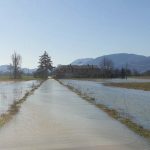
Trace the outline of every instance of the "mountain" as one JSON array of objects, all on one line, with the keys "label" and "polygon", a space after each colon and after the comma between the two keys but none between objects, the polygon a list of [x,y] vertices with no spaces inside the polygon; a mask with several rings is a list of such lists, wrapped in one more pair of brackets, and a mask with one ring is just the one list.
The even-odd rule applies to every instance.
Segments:
[{"label": "mountain", "polygon": [[32,74],[37,70],[35,69],[23,68],[22,67],[22,72],[26,74]]},{"label": "mountain", "polygon": [[[90,58],[86,59],[87,58],[83,59],[80,59],[76,60],[72,63],[70,64],[75,65],[87,65],[87,64],[91,65],[95,65],[99,66],[99,64],[103,61],[104,57],[108,59],[112,60],[113,63],[115,68],[121,68],[126,66],[127,65],[129,69],[134,70],[136,70],[140,72],[144,72],[148,70],[150,70],[150,57],[148,57],[141,55],[132,54],[122,53],[117,53],[119,54],[103,55],[105,56],[98,57],[94,59]],[[88,61],[85,61],[86,60]],[[78,63],[79,62],[81,63]]]},{"label": "mountain", "polygon": [[94,60],[95,59],[89,58],[84,58],[82,59],[78,59],[71,63],[73,65],[81,65],[88,64]]},{"label": "mountain", "polygon": [[[5,74],[9,73],[9,65],[1,65],[0,68],[0,74]],[[22,68],[22,72],[26,74],[32,74],[35,70],[36,72],[36,69]]]},{"label": "mountain", "polygon": [[9,66],[7,65],[1,65],[0,68],[0,73],[4,73],[8,72],[9,68],[8,70]]}]

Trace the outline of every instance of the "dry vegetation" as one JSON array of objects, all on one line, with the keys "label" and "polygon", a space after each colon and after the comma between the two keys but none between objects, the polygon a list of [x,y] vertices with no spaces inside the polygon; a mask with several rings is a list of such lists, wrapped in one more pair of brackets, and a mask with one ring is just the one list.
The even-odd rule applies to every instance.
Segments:
[{"label": "dry vegetation", "polygon": [[131,76],[130,78],[143,79],[150,79],[150,76]]},{"label": "dry vegetation", "polygon": [[23,81],[36,80],[42,80],[38,78],[34,78],[33,76],[22,76],[22,78],[20,79],[12,79],[7,75],[1,75],[0,77],[0,81]]},{"label": "dry vegetation", "polygon": [[124,88],[132,89],[136,89],[141,90],[150,91],[150,82],[143,82],[141,83],[134,82],[130,83],[104,83],[105,86],[110,86]]}]

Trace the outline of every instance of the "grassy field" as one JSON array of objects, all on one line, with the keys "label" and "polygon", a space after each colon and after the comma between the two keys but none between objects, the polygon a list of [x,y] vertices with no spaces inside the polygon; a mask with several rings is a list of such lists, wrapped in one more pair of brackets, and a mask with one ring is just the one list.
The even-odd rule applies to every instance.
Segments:
[{"label": "grassy field", "polygon": [[136,83],[104,83],[105,86],[110,86],[124,88],[133,89],[137,89],[146,91],[150,91],[150,82],[144,82],[140,83],[134,82]]},{"label": "grassy field", "polygon": [[130,78],[143,79],[150,79],[150,76],[130,76]]},{"label": "grassy field", "polygon": [[23,81],[36,80],[40,80],[37,78],[32,77],[34,76],[22,76],[22,78],[20,79],[15,79],[15,80],[10,78],[8,75],[1,75],[0,77],[0,81]]}]

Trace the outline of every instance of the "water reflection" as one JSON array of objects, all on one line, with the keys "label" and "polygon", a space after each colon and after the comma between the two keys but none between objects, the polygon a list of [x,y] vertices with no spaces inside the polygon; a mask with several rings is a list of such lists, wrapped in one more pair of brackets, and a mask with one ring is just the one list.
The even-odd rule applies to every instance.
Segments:
[{"label": "water reflection", "polygon": [[27,92],[34,87],[32,86],[35,85],[39,84],[39,81],[28,81],[14,82],[10,81],[12,82],[0,82],[0,114],[5,113],[8,109],[9,107],[13,102],[18,100],[22,98],[25,94]]},{"label": "water reflection", "polygon": [[125,126],[114,120],[93,105],[82,99],[77,95],[55,81],[53,80],[49,80],[43,84],[39,89],[35,91],[34,95],[30,96],[14,119],[0,130],[0,149],[7,150],[72,150],[135,150],[149,150],[149,144],[142,138],[138,136],[125,127]]}]

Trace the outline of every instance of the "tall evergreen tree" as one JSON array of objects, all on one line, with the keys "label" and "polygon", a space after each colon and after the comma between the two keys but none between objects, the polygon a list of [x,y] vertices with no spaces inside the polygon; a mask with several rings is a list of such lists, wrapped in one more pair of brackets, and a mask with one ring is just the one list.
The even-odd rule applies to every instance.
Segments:
[{"label": "tall evergreen tree", "polygon": [[48,78],[49,71],[52,71],[53,68],[51,59],[46,51],[45,51],[43,55],[41,56],[40,56],[38,69],[36,73],[37,76],[41,78],[46,79]]}]

